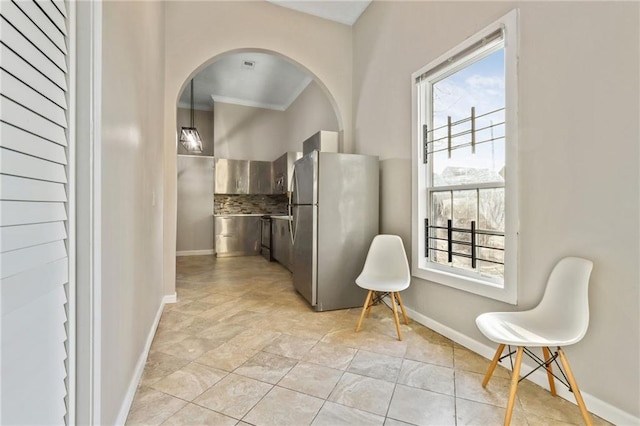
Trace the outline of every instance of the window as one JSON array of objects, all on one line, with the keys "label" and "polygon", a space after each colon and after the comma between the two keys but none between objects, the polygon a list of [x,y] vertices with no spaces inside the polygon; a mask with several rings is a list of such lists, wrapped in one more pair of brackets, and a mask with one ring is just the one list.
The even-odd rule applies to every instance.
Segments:
[{"label": "window", "polygon": [[517,41],[517,12],[513,11],[412,75],[413,93],[414,163],[413,226],[413,274],[420,278],[511,303],[516,303],[517,275],[517,111],[516,93]]}]

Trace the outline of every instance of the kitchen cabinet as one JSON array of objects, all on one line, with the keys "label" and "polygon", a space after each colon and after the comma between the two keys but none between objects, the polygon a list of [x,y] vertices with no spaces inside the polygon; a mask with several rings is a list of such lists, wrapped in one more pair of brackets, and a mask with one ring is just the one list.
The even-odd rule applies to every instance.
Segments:
[{"label": "kitchen cabinet", "polygon": [[249,161],[245,160],[237,160],[217,158],[215,161],[215,186],[214,193],[219,194],[249,194],[250,171]]},{"label": "kitchen cabinet", "polygon": [[272,163],[267,161],[236,160],[217,158],[215,162],[215,181],[214,194],[272,194]]},{"label": "kitchen cabinet", "polygon": [[273,194],[286,194],[290,188],[290,183],[292,178],[295,161],[302,156],[302,152],[287,152],[273,162]]},{"label": "kitchen cabinet", "polygon": [[215,244],[216,256],[221,257],[257,255],[260,253],[260,245],[261,231],[260,220],[261,216],[257,215],[240,215],[236,216],[216,216],[214,221],[215,231]]},{"label": "kitchen cabinet", "polygon": [[249,194],[272,194],[272,163],[265,161],[249,161],[249,172],[250,176],[249,185]]},{"label": "kitchen cabinet", "polygon": [[290,271],[292,270],[293,250],[290,236],[289,221],[289,216],[272,216],[271,254],[273,258]]}]

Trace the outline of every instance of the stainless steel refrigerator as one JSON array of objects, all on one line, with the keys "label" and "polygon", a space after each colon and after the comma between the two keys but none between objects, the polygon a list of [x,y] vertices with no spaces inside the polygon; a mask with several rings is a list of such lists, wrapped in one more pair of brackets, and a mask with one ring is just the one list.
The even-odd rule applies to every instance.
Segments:
[{"label": "stainless steel refrigerator", "polygon": [[214,222],[213,218],[214,186],[214,158],[206,156],[184,155],[177,155],[177,232],[176,249],[178,255],[203,254],[214,254]]},{"label": "stainless steel refrigerator", "polygon": [[296,290],[318,311],[339,309],[362,306],[367,292],[355,285],[355,279],[361,272],[371,240],[378,233],[379,219],[379,157],[314,151],[295,161],[291,199],[291,233],[293,245],[293,279]]}]

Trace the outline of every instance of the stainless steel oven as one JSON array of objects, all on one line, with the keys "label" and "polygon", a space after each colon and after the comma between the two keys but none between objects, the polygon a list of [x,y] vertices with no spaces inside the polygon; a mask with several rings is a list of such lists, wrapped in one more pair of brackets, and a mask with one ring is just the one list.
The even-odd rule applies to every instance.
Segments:
[{"label": "stainless steel oven", "polygon": [[261,255],[267,259],[267,260],[272,261],[271,248],[271,216],[262,216],[261,219],[261,244],[260,251]]}]

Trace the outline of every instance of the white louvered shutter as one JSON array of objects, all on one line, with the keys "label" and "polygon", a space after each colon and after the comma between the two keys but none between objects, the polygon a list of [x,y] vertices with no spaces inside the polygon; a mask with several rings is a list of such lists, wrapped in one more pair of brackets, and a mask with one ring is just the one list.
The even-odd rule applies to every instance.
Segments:
[{"label": "white louvered shutter", "polygon": [[65,424],[67,385],[67,298],[69,273],[67,204],[68,112],[68,61],[67,38],[68,20],[65,2],[57,0],[0,0],[0,160],[0,374],[1,378],[0,425],[23,424],[36,425]]}]

